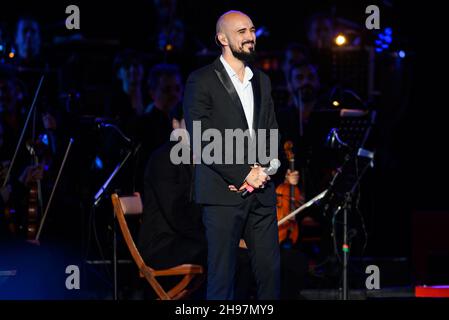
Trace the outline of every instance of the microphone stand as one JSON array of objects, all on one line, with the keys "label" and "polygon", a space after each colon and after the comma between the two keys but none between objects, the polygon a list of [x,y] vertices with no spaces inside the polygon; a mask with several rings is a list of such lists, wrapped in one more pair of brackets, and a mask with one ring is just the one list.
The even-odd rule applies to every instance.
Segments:
[{"label": "microphone stand", "polygon": [[[137,147],[129,148],[125,156],[115,168],[111,174],[95,195],[93,204],[92,209],[97,208],[99,204],[104,197],[105,194],[108,189],[111,182],[130,158],[132,154],[136,154],[136,152],[140,149],[141,145],[140,142]],[[117,283],[117,249],[116,228],[115,213],[113,213],[112,237],[113,243],[113,300],[118,300]],[[132,141],[122,133],[116,126],[110,125],[105,125],[105,127],[110,127],[116,130],[119,130],[119,134],[128,142]]]},{"label": "microphone stand", "polygon": [[[332,224],[333,225],[332,230],[334,241],[334,249],[338,259],[342,264],[341,276],[342,278],[342,287],[341,300],[348,300],[348,275],[347,271],[349,260],[349,256],[350,248],[348,234],[348,215],[352,208],[352,203],[355,191],[368,168],[374,166],[371,159],[363,168],[352,185],[349,191],[346,191],[343,198],[333,213]],[[340,168],[338,168],[336,173],[332,179],[327,190],[329,197],[332,197],[337,188],[336,183],[340,176],[345,176],[344,169],[347,163],[354,157],[354,159],[360,156],[365,156],[359,152],[365,149],[359,148],[358,154],[353,151],[352,150],[353,156],[346,154],[344,162]],[[335,219],[337,215],[342,209],[343,213],[343,240],[341,249],[343,253],[343,259],[341,260],[338,254],[335,230]],[[328,201],[325,206],[325,211],[327,211],[330,205]],[[372,159],[373,154],[367,157]]]},{"label": "microphone stand", "polygon": [[345,193],[343,208],[343,242],[342,246],[343,256],[343,264],[342,277],[343,281],[342,285],[343,289],[342,296],[342,300],[348,300],[348,285],[347,268],[348,264],[350,247],[348,241],[348,233],[347,229],[348,225],[348,212],[352,209],[352,205],[353,195],[356,189],[360,183],[362,177],[370,166],[373,164],[370,160],[364,167],[349,191]]}]

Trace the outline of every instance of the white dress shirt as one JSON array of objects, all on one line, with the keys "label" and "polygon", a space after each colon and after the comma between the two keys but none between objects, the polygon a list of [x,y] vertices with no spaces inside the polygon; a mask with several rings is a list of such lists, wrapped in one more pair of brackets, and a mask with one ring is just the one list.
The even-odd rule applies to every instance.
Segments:
[{"label": "white dress shirt", "polygon": [[237,92],[243,107],[251,137],[253,136],[253,123],[254,103],[254,99],[252,85],[250,80],[252,79],[253,73],[248,66],[245,67],[244,76],[243,82],[240,81],[236,72],[232,68],[225,60],[221,54],[220,60],[224,66]]}]

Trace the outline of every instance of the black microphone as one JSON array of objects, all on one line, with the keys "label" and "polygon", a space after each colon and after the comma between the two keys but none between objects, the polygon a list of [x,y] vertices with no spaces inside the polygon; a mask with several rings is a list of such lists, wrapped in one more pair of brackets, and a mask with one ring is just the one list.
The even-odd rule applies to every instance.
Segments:
[{"label": "black microphone", "polygon": [[133,144],[133,140],[126,136],[118,126],[114,124],[103,122],[98,122],[97,124],[98,128],[111,128],[115,130],[128,144]]},{"label": "black microphone", "polygon": [[101,129],[107,128],[111,128],[119,134],[126,143],[126,146],[125,146],[127,150],[131,150],[133,155],[136,155],[138,151],[139,151],[142,145],[141,142],[133,140],[124,134],[120,128],[116,125],[111,123],[109,123],[102,121],[97,121],[97,127]]},{"label": "black microphone", "polygon": [[[279,160],[280,159],[272,159],[269,166],[263,169],[266,174],[268,175],[272,175],[276,174],[277,171],[281,164]],[[248,194],[253,192],[254,190],[254,188],[252,186],[248,185],[244,188],[246,189],[241,193],[242,198],[245,198]]]},{"label": "black microphone", "polygon": [[339,137],[338,130],[337,128],[332,128],[326,138],[326,146],[332,149],[337,149],[342,148],[351,149],[351,147]]}]

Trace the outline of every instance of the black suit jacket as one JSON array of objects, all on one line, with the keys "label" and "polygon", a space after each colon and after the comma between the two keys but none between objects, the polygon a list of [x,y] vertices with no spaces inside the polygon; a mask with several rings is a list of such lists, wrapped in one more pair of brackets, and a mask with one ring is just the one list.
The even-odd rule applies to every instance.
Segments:
[{"label": "black suit jacket", "polygon": [[[238,129],[247,130],[248,126],[242,104],[232,82],[220,60],[216,58],[215,62],[192,73],[187,80],[183,105],[187,128],[192,139],[193,121],[201,121],[201,131],[211,128],[219,130],[223,139],[223,163],[225,151],[224,146],[225,129]],[[236,205],[244,201],[239,193],[229,191],[228,185],[233,184],[238,188],[242,185],[253,163],[249,163],[247,148],[245,148],[244,164],[204,164],[204,160],[195,166],[195,199],[197,203],[215,205]],[[271,94],[271,84],[267,75],[252,67],[253,76],[251,80],[254,97],[254,106],[253,127],[257,134],[257,129],[267,129],[265,138],[267,153],[269,149],[269,129],[278,129]],[[275,192],[273,183],[268,183],[264,189],[258,189],[254,191],[261,204],[268,206],[275,205],[276,201]],[[203,147],[210,142],[202,142]],[[236,152],[234,143],[234,156]],[[259,161],[263,165],[267,165]]]}]

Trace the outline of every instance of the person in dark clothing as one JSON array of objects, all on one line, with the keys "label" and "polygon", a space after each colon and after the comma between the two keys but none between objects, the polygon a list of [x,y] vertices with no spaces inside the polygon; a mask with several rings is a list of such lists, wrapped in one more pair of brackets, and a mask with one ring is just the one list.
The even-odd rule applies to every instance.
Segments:
[{"label": "person in dark clothing", "polygon": [[[180,71],[177,65],[163,63],[155,65],[150,71],[147,84],[152,101],[144,110],[144,119],[146,134],[148,138],[144,139],[142,147],[145,153],[149,154],[154,150],[169,140],[170,134],[172,130],[172,125],[170,122],[170,113],[180,105],[183,92],[183,86]],[[151,133],[149,135],[147,130],[150,129]]]},{"label": "person in dark clothing", "polygon": [[[284,156],[283,147],[285,142],[290,140],[293,144],[293,152],[295,156],[296,165],[300,172],[300,176],[299,187],[307,200],[313,197],[321,189],[316,185],[317,177],[312,177],[310,165],[312,155],[311,152],[311,138],[309,125],[312,113],[316,111],[325,109],[328,103],[327,96],[323,94],[318,72],[317,67],[308,61],[292,64],[288,73],[291,88],[292,104],[279,109],[277,116],[281,138],[280,151],[281,159],[281,163],[287,163],[287,161],[282,161]],[[286,166],[282,166],[275,178],[276,183],[283,182],[287,170]]]},{"label": "person in dark clothing", "polygon": [[[203,205],[203,220],[206,230],[208,245],[208,273],[207,298],[212,300],[234,299],[235,271],[238,241],[243,237],[247,244],[250,253],[252,269],[258,284],[257,299],[278,299],[280,295],[280,265],[276,216],[276,201],[274,187],[262,166],[267,165],[270,160],[277,156],[272,154],[252,160],[250,156],[251,151],[244,150],[243,161],[233,159],[240,149],[232,145],[231,163],[224,161],[219,152],[217,161],[199,161],[195,168],[195,201]],[[216,129],[221,136],[225,136],[225,131],[229,129],[247,133],[247,138],[255,142],[254,148],[270,150],[270,133],[277,140],[277,126],[271,94],[271,82],[267,75],[250,65],[254,57],[256,42],[255,28],[250,18],[242,12],[230,11],[219,17],[216,26],[216,41],[221,47],[221,55],[211,64],[193,72],[187,81],[184,100],[186,122],[190,135],[194,136],[194,125],[201,124],[201,135],[209,129]],[[238,192],[249,187],[255,188],[254,192],[245,198]],[[201,160],[202,155],[194,150],[196,159]],[[256,132],[260,133],[257,140],[252,137]],[[261,163],[256,165],[253,161]]]},{"label": "person in dark clothing", "polygon": [[[177,141],[169,141],[155,151],[150,157],[145,173],[145,184],[143,220],[139,234],[139,249],[145,262],[154,269],[167,268],[186,263],[205,265],[207,250],[204,229],[201,220],[201,212],[199,206],[192,201],[192,177],[194,168],[192,164],[173,164],[170,158],[170,151]],[[182,108],[176,108],[172,114],[173,129],[185,128],[185,123],[182,114]],[[182,143],[188,143],[188,139],[185,139]]]},{"label": "person in dark clothing", "polygon": [[[140,145],[130,165],[124,169],[123,178],[120,184],[121,188],[125,193],[135,191],[144,192],[144,183],[143,179],[146,165],[150,154],[156,149],[168,141],[172,129],[169,114],[174,107],[180,103],[182,91],[182,81],[178,67],[174,65],[162,64],[155,65],[150,71],[148,78],[148,94],[152,101],[148,106],[144,105],[144,62],[142,55],[134,51],[126,50],[116,57],[114,68],[117,77],[120,81],[120,89],[111,96],[110,110],[105,114],[114,120],[126,136],[130,138],[136,147]],[[104,140],[104,158],[109,159],[113,167],[124,156],[118,153],[120,145],[116,141],[122,141],[115,130],[109,130]]]},{"label": "person in dark clothing", "polygon": [[[325,130],[327,124],[321,122],[325,114],[326,118],[338,116],[338,110],[329,110],[330,101],[327,91],[321,83],[317,67],[309,61],[304,61],[300,63],[292,64],[288,73],[293,103],[279,110],[277,117],[281,138],[281,149],[286,141],[292,141],[296,168],[299,174],[295,179],[303,197],[303,202],[311,199],[327,188],[332,177],[333,163],[333,154],[324,146],[326,135]],[[315,258],[321,262],[328,257],[330,241],[329,222],[323,215],[323,207],[313,206],[296,216],[299,227],[299,240],[296,246],[299,251],[306,254],[312,262]],[[275,180],[281,182],[290,175],[285,166],[280,169]],[[319,239],[305,243],[301,241],[307,237]],[[285,159],[285,153],[280,150],[280,159]],[[294,253],[289,253],[291,257],[295,257]]]}]

